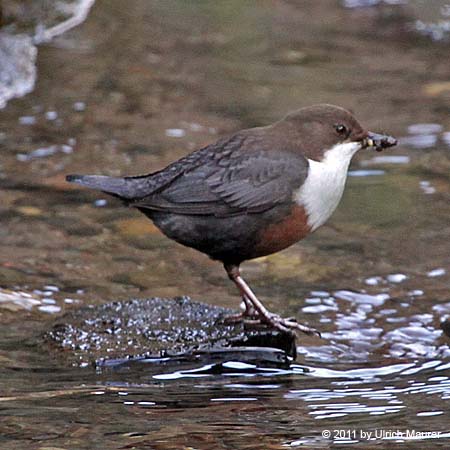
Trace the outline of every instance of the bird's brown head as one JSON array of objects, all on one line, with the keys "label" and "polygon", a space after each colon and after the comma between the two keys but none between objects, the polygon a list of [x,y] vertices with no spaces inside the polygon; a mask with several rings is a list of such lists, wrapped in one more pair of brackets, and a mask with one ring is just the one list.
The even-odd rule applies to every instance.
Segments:
[{"label": "bird's brown head", "polygon": [[318,161],[322,161],[330,149],[342,148],[342,152],[349,152],[353,154],[360,149],[371,147],[378,151],[391,146],[396,145],[397,141],[393,137],[374,133],[365,130],[353,115],[345,109],[340,107],[326,104],[321,104],[303,108],[287,115],[284,119],[274,124],[273,129],[287,137],[307,158]]}]

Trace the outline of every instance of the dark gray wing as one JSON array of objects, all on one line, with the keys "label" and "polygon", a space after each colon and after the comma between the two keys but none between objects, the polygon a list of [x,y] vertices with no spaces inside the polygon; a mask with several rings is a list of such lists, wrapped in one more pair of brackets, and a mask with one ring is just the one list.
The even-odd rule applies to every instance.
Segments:
[{"label": "dark gray wing", "polygon": [[190,168],[156,193],[150,195],[131,203],[134,207],[191,215],[204,215],[227,216],[265,211],[279,204],[286,203],[292,200],[293,189],[299,188],[307,176],[308,166],[307,159],[295,153],[269,149],[258,149],[256,140],[236,140],[234,146],[230,143],[227,151],[220,150],[215,152],[200,165]]},{"label": "dark gray wing", "polygon": [[66,176],[66,181],[78,184],[88,188],[100,190],[106,193],[120,198],[128,204],[137,203],[142,199],[149,198],[161,191],[182,175],[214,160],[219,155],[224,158],[230,153],[232,148],[237,148],[242,139],[238,134],[230,138],[220,140],[216,143],[203,148],[185,156],[159,171],[143,175],[123,177],[113,177],[97,175],[90,175],[72,174]]}]

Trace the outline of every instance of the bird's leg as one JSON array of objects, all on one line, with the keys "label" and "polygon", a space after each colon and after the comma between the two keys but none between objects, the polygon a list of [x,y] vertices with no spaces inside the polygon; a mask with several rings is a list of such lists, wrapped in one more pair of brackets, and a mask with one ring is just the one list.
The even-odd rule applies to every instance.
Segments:
[{"label": "bird's leg", "polygon": [[225,322],[229,324],[245,321],[248,319],[257,319],[258,315],[253,306],[251,302],[248,298],[245,293],[241,292],[242,301],[245,309],[241,312],[236,314],[229,315],[225,318]]},{"label": "bird's leg", "polygon": [[238,265],[229,265],[225,264],[224,266],[230,279],[235,283],[242,295],[244,295],[251,304],[252,308],[257,312],[260,321],[277,329],[283,332],[291,333],[294,331],[301,331],[306,334],[311,335],[320,335],[320,333],[314,329],[301,324],[291,319],[285,319],[275,314],[269,312],[253,292],[241,276]]},{"label": "bird's leg", "polygon": [[255,310],[252,303],[245,293],[241,293],[242,300],[244,304],[245,309],[242,313],[243,317],[256,317],[258,314]]}]

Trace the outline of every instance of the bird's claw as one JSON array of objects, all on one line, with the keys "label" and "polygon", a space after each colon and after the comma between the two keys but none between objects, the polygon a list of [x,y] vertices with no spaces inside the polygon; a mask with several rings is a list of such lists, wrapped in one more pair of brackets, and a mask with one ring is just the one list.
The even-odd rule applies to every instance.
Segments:
[{"label": "bird's claw", "polygon": [[283,318],[277,315],[273,314],[268,318],[263,319],[265,323],[270,326],[281,331],[289,333],[294,333],[298,331],[311,336],[316,336],[321,337],[320,333],[315,329],[299,323],[297,321],[295,318]]},{"label": "bird's claw", "polygon": [[283,318],[275,314],[271,314],[268,316],[250,315],[243,313],[227,316],[223,321],[228,324],[242,322],[247,326],[253,328],[262,328],[269,327],[291,335],[295,336],[298,331],[308,335],[321,337],[320,332],[315,329],[302,324],[298,323],[296,319],[292,317],[287,318]]},{"label": "bird's claw", "polygon": [[250,314],[246,311],[243,312],[226,316],[222,319],[225,324],[234,324],[244,322],[244,323],[249,322],[260,322],[259,317],[256,313]]}]

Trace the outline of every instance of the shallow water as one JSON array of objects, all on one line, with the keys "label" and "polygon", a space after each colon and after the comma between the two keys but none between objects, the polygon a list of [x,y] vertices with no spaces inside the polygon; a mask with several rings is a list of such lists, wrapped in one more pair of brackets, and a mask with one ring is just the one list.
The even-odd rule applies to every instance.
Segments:
[{"label": "shallow water", "polygon": [[[0,113],[0,324],[0,448],[201,448],[307,448],[396,446],[445,448],[449,447],[450,349],[439,324],[450,314],[450,131],[448,41],[421,31],[417,22],[438,23],[446,18],[445,2],[436,1],[443,9],[425,9],[421,2],[380,2],[364,9],[342,2],[230,2],[130,1],[126,9],[117,0],[95,4],[84,24],[38,47],[36,87],[32,93],[8,103]],[[62,358],[44,347],[41,335],[61,313],[80,306],[136,297],[188,295],[216,305],[236,308],[238,299],[222,268],[202,255],[166,240],[145,218],[102,195],[74,188],[63,181],[66,173],[134,174],[156,170],[190,151],[242,127],[265,124],[294,109],[322,101],[352,108],[367,128],[386,131],[400,138],[400,145],[390,152],[360,154],[353,164],[345,196],[332,220],[312,237],[279,254],[244,264],[244,275],[271,310],[298,317],[322,331],[323,339],[305,338],[299,341],[299,357],[290,368],[261,368],[232,361],[219,367],[193,363],[177,366],[145,362],[100,370],[65,365]]]}]

